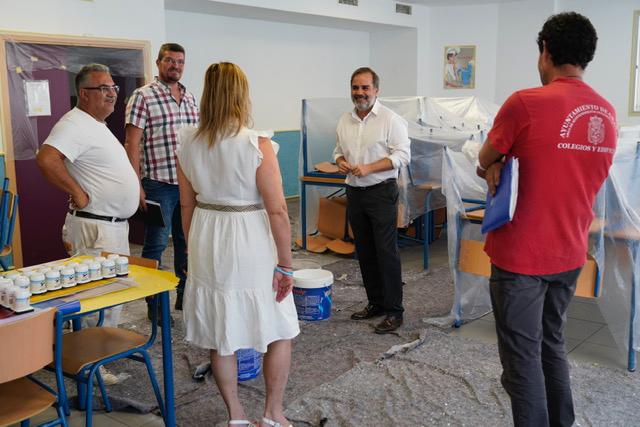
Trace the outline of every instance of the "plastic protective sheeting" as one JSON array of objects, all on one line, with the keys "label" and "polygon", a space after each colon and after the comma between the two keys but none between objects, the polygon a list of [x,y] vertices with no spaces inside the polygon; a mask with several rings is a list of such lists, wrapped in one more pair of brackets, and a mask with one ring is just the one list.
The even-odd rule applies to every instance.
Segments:
[{"label": "plastic protective sheeting", "polygon": [[475,224],[463,218],[466,206],[464,200],[485,200],[487,189],[486,181],[475,174],[475,159],[462,152],[444,149],[442,169],[443,173],[443,192],[446,198],[447,210],[447,230],[449,263],[455,289],[454,303],[449,316],[443,319],[438,319],[436,323],[448,325],[461,323],[478,318],[491,311],[491,305],[488,278],[459,271],[458,266],[461,239],[484,241],[484,237],[481,232],[481,224]]},{"label": "plastic protective sheeting", "polygon": [[[58,70],[69,73],[69,86],[73,88],[73,80],[75,76],[83,66],[92,63],[99,63],[109,66],[113,76],[130,77],[144,79],[144,62],[141,58],[141,51],[136,49],[101,48],[79,46],[18,42],[6,42],[6,54],[9,89],[10,94],[19,94],[24,93],[25,81],[41,80],[37,73],[49,70]],[[37,118],[28,116],[27,100],[11,95],[11,120],[14,158],[8,160],[26,160],[34,158],[39,146]],[[56,88],[52,87],[50,92],[54,93]],[[130,88],[129,92],[136,88]]]},{"label": "plastic protective sheeting", "polygon": [[640,319],[636,305],[640,298],[640,145],[636,139],[620,138],[618,142],[617,150],[609,176],[599,194],[600,208],[604,214],[602,221],[595,227],[590,239],[591,247],[597,254],[596,259],[601,270],[603,288],[602,295],[596,300],[618,347],[627,351],[631,348],[636,351],[640,350]]},{"label": "plastic protective sheeting", "polygon": [[[482,141],[498,109],[497,105],[473,97],[451,98],[434,98],[414,96],[405,97],[379,98],[380,102],[407,120],[412,153],[409,167],[400,171],[398,180],[400,211],[399,223],[405,226],[428,211],[444,207],[446,203],[440,190],[443,180],[442,167],[444,146],[459,152],[467,140]],[[336,143],[336,128],[339,117],[345,112],[353,110],[353,103],[347,98],[321,98],[302,100],[302,141],[300,155],[300,175],[313,171],[313,165],[326,161],[333,161],[332,153]],[[307,185],[306,208],[307,234],[312,234],[317,221],[318,199],[337,190],[332,188]],[[428,192],[417,187],[423,184],[431,184],[435,189],[428,200],[426,196]]]},{"label": "plastic protective sheeting", "polygon": [[[620,138],[609,176],[597,196],[593,207],[595,216],[589,238],[589,254],[594,257],[598,266],[601,290],[600,296],[596,300],[618,347],[626,352],[630,348],[640,351],[640,319],[636,305],[640,300],[640,190],[640,144],[636,139]],[[491,311],[491,305],[487,278],[458,271],[458,265],[461,239],[484,241],[479,225],[462,218],[467,206],[462,200],[484,200],[487,191],[486,182],[475,174],[474,158],[466,153],[444,149],[443,166],[443,192],[446,197],[448,220],[447,229],[450,266],[455,288],[454,304],[448,317],[440,319],[430,319],[433,323],[450,325],[463,323],[477,318]]]}]

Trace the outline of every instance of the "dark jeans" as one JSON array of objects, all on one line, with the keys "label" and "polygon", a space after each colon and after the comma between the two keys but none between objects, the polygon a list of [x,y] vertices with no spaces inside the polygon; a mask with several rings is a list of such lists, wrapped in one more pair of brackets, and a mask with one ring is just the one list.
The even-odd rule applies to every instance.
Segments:
[{"label": "dark jeans", "polygon": [[518,274],[509,272],[492,265],[490,284],[491,299],[494,312],[500,359],[503,367],[501,382],[511,399],[513,417],[515,426],[571,426],[575,419],[570,383],[569,369],[564,343],[564,331],[567,307],[574,293],[581,268],[557,274],[536,276]]},{"label": "dark jeans", "polygon": [[173,185],[145,178],[141,182],[146,195],[146,199],[155,201],[159,203],[165,220],[166,227],[149,226],[145,226],[144,246],[142,252],[142,257],[158,260],[161,263],[161,257],[168,244],[169,237],[171,234],[174,248],[174,270],[176,275],[180,280],[176,291],[180,294],[183,292],[186,279],[186,274],[184,273],[187,263],[186,245],[182,225],[178,185]]},{"label": "dark jeans", "polygon": [[387,314],[401,316],[404,310],[402,306],[402,291],[401,268],[397,242],[397,212],[398,192],[397,183],[393,181],[362,189],[347,186],[348,215],[355,239],[355,244],[367,297],[370,304],[384,309]]}]

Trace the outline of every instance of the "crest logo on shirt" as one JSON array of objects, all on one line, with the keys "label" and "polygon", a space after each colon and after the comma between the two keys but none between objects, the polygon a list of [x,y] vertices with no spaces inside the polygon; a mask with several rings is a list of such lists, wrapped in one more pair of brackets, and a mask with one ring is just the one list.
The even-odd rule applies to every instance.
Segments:
[{"label": "crest logo on shirt", "polygon": [[605,128],[603,119],[600,117],[594,115],[590,117],[588,125],[588,140],[592,145],[597,145],[601,144],[604,140],[605,136]]}]

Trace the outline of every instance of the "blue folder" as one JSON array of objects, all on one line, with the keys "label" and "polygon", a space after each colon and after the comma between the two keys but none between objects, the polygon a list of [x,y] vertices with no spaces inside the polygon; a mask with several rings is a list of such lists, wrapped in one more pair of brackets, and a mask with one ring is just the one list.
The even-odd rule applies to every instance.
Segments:
[{"label": "blue folder", "polygon": [[494,195],[487,193],[485,213],[481,230],[483,234],[487,233],[500,227],[512,220],[515,211],[517,200],[518,186],[519,168],[518,159],[511,157],[505,164],[501,171],[499,184]]}]

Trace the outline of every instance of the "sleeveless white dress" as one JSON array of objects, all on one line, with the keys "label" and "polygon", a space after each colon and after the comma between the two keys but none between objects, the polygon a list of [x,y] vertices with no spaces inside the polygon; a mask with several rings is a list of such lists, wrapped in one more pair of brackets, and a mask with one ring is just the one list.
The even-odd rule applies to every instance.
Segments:
[{"label": "sleeveless white dress", "polygon": [[[271,342],[292,338],[300,333],[293,297],[290,293],[281,303],[276,302],[272,285],[273,273],[277,260],[276,248],[265,209],[242,212],[212,210],[195,207],[188,238],[188,275],[184,293],[183,310],[187,341],[205,349],[216,349],[221,356],[231,355],[238,349],[251,348],[264,353]],[[236,136],[222,140],[211,147],[205,139],[195,137],[196,128],[187,127],[180,130],[178,137],[179,147],[176,151],[182,170],[194,189],[198,202],[225,206],[242,206],[263,203],[256,184],[256,171],[262,160],[262,155],[258,145],[258,137],[269,135],[244,128]]]}]

